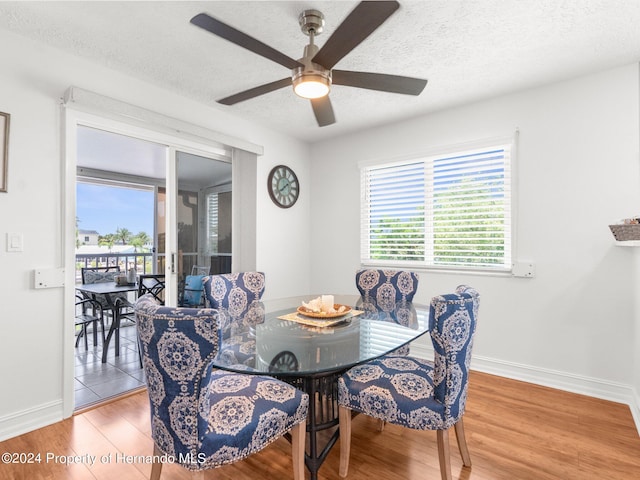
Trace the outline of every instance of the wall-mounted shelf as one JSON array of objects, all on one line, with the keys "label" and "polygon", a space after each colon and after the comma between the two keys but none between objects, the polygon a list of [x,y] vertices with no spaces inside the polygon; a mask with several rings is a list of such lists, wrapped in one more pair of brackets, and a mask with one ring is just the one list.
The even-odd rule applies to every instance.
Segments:
[{"label": "wall-mounted shelf", "polygon": [[616,225],[608,225],[616,241],[616,245],[627,246],[640,246],[640,224],[618,224]]},{"label": "wall-mounted shelf", "polygon": [[640,245],[640,240],[631,240],[627,241],[615,241],[615,245],[617,246],[624,247],[639,247]]}]

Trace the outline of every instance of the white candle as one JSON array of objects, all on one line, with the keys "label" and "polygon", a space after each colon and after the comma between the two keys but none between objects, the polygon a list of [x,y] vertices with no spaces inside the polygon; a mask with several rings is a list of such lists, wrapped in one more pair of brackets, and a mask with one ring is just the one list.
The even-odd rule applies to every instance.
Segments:
[{"label": "white candle", "polygon": [[332,295],[322,295],[321,298],[321,307],[322,311],[327,312],[331,312],[329,311],[333,310],[334,304],[334,296]]}]

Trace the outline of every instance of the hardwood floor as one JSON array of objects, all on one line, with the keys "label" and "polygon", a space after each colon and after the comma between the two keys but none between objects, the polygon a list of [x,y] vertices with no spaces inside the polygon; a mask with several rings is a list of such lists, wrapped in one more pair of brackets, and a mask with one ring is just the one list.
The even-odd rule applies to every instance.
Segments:
[{"label": "hardwood floor", "polygon": [[[450,435],[453,478],[460,480],[535,480],[540,479],[577,480],[630,480],[640,478],[640,440],[628,406],[472,371],[465,423],[467,439],[473,465],[463,469],[454,434]],[[0,465],[0,479],[22,480],[53,479],[114,479],[121,480],[149,478],[150,465],[139,462],[128,465],[122,455],[151,455],[153,449],[150,434],[148,398],[145,391],[78,414],[62,422],[0,443],[0,453],[8,452],[41,454],[42,463],[26,465]],[[353,420],[352,452],[348,480],[415,480],[440,479],[435,432],[419,432],[388,425],[379,433],[376,421],[362,415]],[[292,478],[290,444],[281,438],[266,449],[244,461],[206,472],[205,479],[220,480],[276,480]],[[338,480],[339,450],[336,445],[321,468],[319,477],[324,480]],[[68,466],[46,458],[47,453],[57,455],[92,455],[97,457],[93,467],[86,462]],[[189,473],[177,465],[164,465],[161,479],[189,479]]]}]

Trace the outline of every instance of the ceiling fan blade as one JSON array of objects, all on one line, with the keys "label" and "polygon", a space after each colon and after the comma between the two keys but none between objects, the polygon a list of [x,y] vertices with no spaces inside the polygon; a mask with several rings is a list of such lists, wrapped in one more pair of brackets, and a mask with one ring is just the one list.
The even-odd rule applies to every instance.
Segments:
[{"label": "ceiling fan blade", "polygon": [[419,95],[423,90],[427,83],[426,79],[374,73],[336,70],[332,70],[332,84],[362,88],[382,91],[410,95]]},{"label": "ceiling fan blade", "polygon": [[253,88],[218,100],[218,103],[226,105],[231,105],[256,97],[291,85],[291,78],[288,77],[283,79]]},{"label": "ceiling fan blade", "polygon": [[210,16],[204,13],[202,13],[193,17],[189,22],[235,44],[282,65],[290,69],[304,66],[295,60],[252,37]]},{"label": "ceiling fan blade", "polygon": [[311,99],[312,108],[318,124],[321,127],[333,124],[336,121],[331,102],[328,95],[315,99]]},{"label": "ceiling fan blade", "polygon": [[323,46],[311,61],[318,64],[330,70],[335,64],[365,39],[392,15],[399,7],[399,3],[395,1],[363,1],[351,12],[329,38]]}]

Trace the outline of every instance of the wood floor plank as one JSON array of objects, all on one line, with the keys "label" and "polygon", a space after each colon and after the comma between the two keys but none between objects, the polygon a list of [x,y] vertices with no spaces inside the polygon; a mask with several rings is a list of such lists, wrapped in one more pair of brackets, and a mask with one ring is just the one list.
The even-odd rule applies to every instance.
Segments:
[{"label": "wood floor plank", "polygon": [[[640,477],[640,439],[628,406],[477,372],[471,372],[465,427],[472,463],[472,468],[463,467],[454,434],[449,434],[453,479],[458,480],[633,480]],[[149,402],[145,391],[81,413],[67,420],[0,443],[0,452],[33,453],[64,455],[93,455],[99,458],[94,466],[84,463],[69,465],[54,462],[25,465],[0,465],[0,480],[94,480],[98,479],[137,480],[148,478],[150,465],[138,462],[131,464],[115,461],[115,454],[151,456],[153,448],[150,432]],[[349,480],[424,480],[440,478],[435,432],[415,431],[388,424],[380,433],[377,421],[362,415],[354,417]],[[283,479],[292,478],[291,446],[285,439],[279,439],[261,452],[243,461],[206,472],[206,480],[226,480]],[[319,472],[321,480],[339,480],[339,445],[335,446]],[[189,480],[190,473],[177,465],[164,465],[162,480]],[[100,457],[110,455],[112,462],[100,462]]]}]

